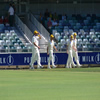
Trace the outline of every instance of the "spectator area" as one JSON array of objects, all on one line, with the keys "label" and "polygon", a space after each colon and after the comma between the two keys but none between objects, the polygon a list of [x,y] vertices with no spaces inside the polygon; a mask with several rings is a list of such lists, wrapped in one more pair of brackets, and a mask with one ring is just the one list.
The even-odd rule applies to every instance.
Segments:
[{"label": "spectator area", "polygon": [[31,44],[26,42],[24,44],[23,42],[20,38],[18,34],[18,31],[15,30],[15,27],[13,30],[12,28],[8,26],[9,27],[6,27],[2,24],[0,24],[0,51],[3,52],[28,52],[32,51],[32,49]]},{"label": "spectator area", "polygon": [[[58,43],[56,44],[58,49],[61,50],[65,50],[66,48],[67,41],[69,40],[69,36],[75,32],[77,32],[78,45],[76,46],[78,46],[78,50],[81,51],[99,51],[100,49],[100,16],[96,16],[95,14],[90,15],[90,14],[85,15],[87,16],[83,16],[79,14],[77,15],[73,14],[72,16],[63,15],[57,15],[57,17],[56,22],[59,23],[55,26],[50,26],[52,27],[48,30],[48,26],[47,24],[50,18],[52,23],[54,19],[53,15],[51,18],[50,16],[46,18],[44,15],[42,22],[43,24],[49,32],[54,35]],[[63,17],[65,16],[65,18]]]}]

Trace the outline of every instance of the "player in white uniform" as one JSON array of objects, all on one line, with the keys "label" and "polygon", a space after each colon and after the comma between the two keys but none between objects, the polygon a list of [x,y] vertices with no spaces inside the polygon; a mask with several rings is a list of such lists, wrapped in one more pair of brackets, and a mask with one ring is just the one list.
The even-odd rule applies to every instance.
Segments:
[{"label": "player in white uniform", "polygon": [[[77,39],[76,38],[77,34],[75,33],[74,33],[73,46],[74,49],[72,49],[72,54],[75,59],[76,62],[78,67],[80,67],[81,66],[79,62],[77,49]],[[75,49],[76,49],[76,50],[75,51]]]},{"label": "player in white uniform", "polygon": [[[67,58],[66,68],[72,68],[72,66],[75,67],[75,65],[73,61],[72,51],[73,45],[73,35],[70,36],[70,41],[68,41],[67,46],[68,60]],[[74,48],[74,50],[75,50],[75,49]]]},{"label": "player in white uniform", "polygon": [[32,56],[30,64],[30,69],[34,69],[34,65],[33,67],[35,61],[37,60],[37,64],[38,64],[37,68],[40,69],[38,68],[43,68],[43,67],[40,62],[40,55],[39,50],[40,48],[39,43],[39,39],[41,39],[41,36],[39,32],[38,31],[34,31],[34,35],[32,39],[32,45],[33,43],[32,50]]},{"label": "player in white uniform", "polygon": [[56,67],[54,63],[53,48],[57,51],[58,51],[54,45],[54,39],[53,41],[54,37],[53,35],[50,35],[50,41],[48,43],[47,51],[47,55],[49,55],[48,64],[48,68],[51,69],[50,65],[50,61],[52,61],[52,64],[53,68],[57,68]]}]

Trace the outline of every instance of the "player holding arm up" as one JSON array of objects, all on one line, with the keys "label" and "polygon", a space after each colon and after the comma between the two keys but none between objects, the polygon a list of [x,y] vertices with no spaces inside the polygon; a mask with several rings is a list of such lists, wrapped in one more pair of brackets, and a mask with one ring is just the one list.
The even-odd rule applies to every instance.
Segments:
[{"label": "player holding arm up", "polygon": [[48,43],[47,51],[47,55],[49,55],[48,64],[48,69],[51,69],[50,65],[50,61],[52,61],[52,64],[53,68],[57,68],[56,67],[54,63],[53,48],[57,51],[58,51],[54,45],[54,36],[52,35],[50,35],[50,41]]},{"label": "player holding arm up", "polygon": [[77,41],[76,37],[77,35],[78,34],[74,33],[73,45],[72,54],[75,59],[76,62],[78,67],[80,67],[81,66],[79,62],[77,49]]},{"label": "player holding arm up", "polygon": [[[67,43],[67,53],[68,53],[68,59],[67,59],[66,68],[72,68],[72,66],[75,67],[75,65],[73,61],[73,56],[72,56],[72,48],[73,48],[73,35],[70,36],[70,41],[68,41],[68,43]],[[71,65],[73,65],[71,66]]]},{"label": "player holding arm up", "polygon": [[32,46],[33,44],[32,49],[32,56],[30,65],[30,69],[34,69],[34,65],[33,67],[35,61],[37,60],[37,64],[38,64],[37,68],[40,69],[38,68],[43,68],[43,67],[40,62],[40,55],[39,50],[40,48],[39,43],[39,39],[41,39],[41,36],[39,32],[38,31],[34,31],[34,35],[32,39]]}]

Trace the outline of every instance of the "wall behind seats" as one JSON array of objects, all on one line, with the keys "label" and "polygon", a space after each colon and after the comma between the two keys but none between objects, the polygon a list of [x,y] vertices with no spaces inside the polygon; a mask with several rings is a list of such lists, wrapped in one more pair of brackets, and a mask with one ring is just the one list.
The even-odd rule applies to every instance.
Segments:
[{"label": "wall behind seats", "polygon": [[44,13],[45,9],[48,8],[48,10],[54,13],[55,12],[59,13],[60,14],[65,13],[69,15],[74,14],[84,14],[82,15],[89,14],[95,14],[100,15],[100,4],[98,3],[96,3],[92,4],[94,3],[89,3],[77,4],[73,4],[69,3],[71,4],[30,4],[29,10],[30,9],[34,14],[38,14],[41,13],[39,12]]},{"label": "wall behind seats", "polygon": [[4,4],[6,3],[0,3],[0,16],[7,16],[8,14],[9,4],[8,3]]}]

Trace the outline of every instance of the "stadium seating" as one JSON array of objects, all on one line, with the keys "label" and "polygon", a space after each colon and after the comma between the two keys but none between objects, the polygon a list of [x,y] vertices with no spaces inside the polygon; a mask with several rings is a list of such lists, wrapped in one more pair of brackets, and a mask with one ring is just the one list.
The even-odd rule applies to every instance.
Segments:
[{"label": "stadium seating", "polygon": [[31,52],[32,50],[31,44],[29,43],[23,44],[21,40],[20,40],[18,36],[14,30],[10,30],[4,29],[6,30],[2,30],[2,32],[0,34],[0,51],[3,52]]},{"label": "stadium seating", "polygon": [[[67,39],[69,39],[69,37],[72,33],[73,35],[73,32],[77,32],[78,36],[77,35],[78,43],[78,50],[89,51],[91,51],[100,50],[100,17],[98,17],[95,15],[89,15],[83,16],[79,14],[80,15],[75,15],[75,14],[70,17],[68,16],[66,20],[62,20],[60,16],[58,21],[59,25],[54,27],[55,26],[51,27],[50,33],[52,33],[55,37],[58,42],[57,46],[59,50],[60,49],[61,51],[61,48],[66,49]],[[49,18],[48,17],[46,21],[45,19],[45,24],[46,22],[45,27],[47,28],[46,24],[47,24]],[[53,21],[52,19],[51,21]]]}]

